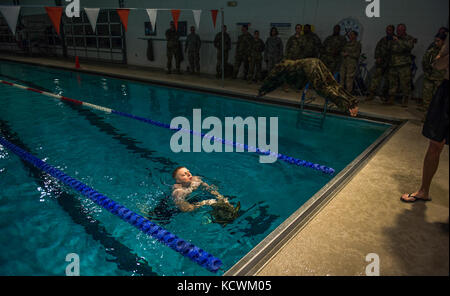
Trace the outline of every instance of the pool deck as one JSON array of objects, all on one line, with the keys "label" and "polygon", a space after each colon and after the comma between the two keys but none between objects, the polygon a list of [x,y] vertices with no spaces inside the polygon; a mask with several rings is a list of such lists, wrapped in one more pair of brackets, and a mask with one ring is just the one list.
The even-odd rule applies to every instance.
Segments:
[{"label": "pool deck", "polygon": [[[377,100],[370,102],[361,102],[359,111],[364,114],[408,120],[369,160],[360,170],[329,202],[311,221],[304,226],[260,268],[256,275],[294,276],[313,275],[337,275],[341,276],[364,275],[368,263],[365,259],[368,253],[378,253],[380,260],[380,274],[386,276],[449,275],[449,149],[447,145],[441,155],[439,168],[433,180],[431,191],[432,202],[421,202],[410,204],[402,203],[399,199],[402,193],[415,191],[420,184],[423,160],[429,141],[421,135],[421,113],[416,110],[414,101],[407,109],[397,106],[384,106]],[[242,80],[225,80],[224,84],[210,75],[167,75],[164,70],[140,67],[89,62],[82,62],[80,70],[152,82],[190,87],[227,93],[233,95],[256,95],[258,84],[249,84]],[[4,59],[75,70],[74,61],[61,59],[28,57],[0,54],[0,61]],[[295,103],[299,101],[300,94],[292,90],[288,92],[276,91],[266,98],[277,103]],[[317,97],[313,103],[320,106],[322,99]]]}]

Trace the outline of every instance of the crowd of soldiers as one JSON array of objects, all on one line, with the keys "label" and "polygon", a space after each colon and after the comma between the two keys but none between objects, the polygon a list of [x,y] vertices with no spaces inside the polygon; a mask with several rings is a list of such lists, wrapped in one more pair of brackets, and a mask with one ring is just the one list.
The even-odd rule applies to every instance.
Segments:
[{"label": "crowd of soldiers", "polygon": [[[231,77],[236,79],[243,65],[243,78],[250,83],[260,81],[264,78],[262,74],[262,65],[265,61],[267,73],[271,72],[277,64],[284,60],[298,60],[310,58],[319,58],[326,66],[330,72],[334,74],[339,72],[340,83],[345,90],[352,94],[354,81],[361,53],[361,45],[356,31],[349,31],[346,36],[341,35],[341,27],[337,24],[333,29],[333,33],[322,42],[314,32],[309,24],[304,25],[296,24],[295,33],[288,39],[285,49],[276,27],[271,28],[270,35],[265,42],[260,39],[259,31],[249,32],[247,25],[242,25],[242,34],[238,37]],[[412,93],[412,56],[411,52],[418,40],[406,33],[406,24],[399,24],[396,28],[390,24],[386,29],[386,35],[377,44],[375,50],[375,72],[370,82],[368,100],[373,100],[377,93],[382,81],[386,95],[382,95],[384,104],[392,105],[400,90],[402,106],[407,106]],[[436,40],[431,44],[423,59],[424,79],[422,109],[426,109],[436,88],[443,79],[443,72],[436,70],[430,65],[442,45],[448,31],[446,28],[441,28],[436,36]],[[232,43],[225,24],[221,32],[217,33],[214,40],[214,46],[217,51],[216,78],[222,77],[223,64],[227,65]],[[186,39],[185,50],[188,54],[189,68],[192,73],[200,73],[199,55],[201,40],[195,32],[195,27],[191,27],[191,32]],[[172,58],[175,58],[177,73],[180,73],[180,60],[177,49],[179,36],[172,22],[171,27],[166,33],[167,43],[168,73],[171,73]],[[224,54],[222,62],[222,38],[224,43]]]}]

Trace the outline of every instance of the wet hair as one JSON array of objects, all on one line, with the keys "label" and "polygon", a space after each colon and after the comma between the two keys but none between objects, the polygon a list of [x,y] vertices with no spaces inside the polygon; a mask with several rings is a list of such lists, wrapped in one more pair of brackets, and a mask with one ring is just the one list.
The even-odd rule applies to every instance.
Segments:
[{"label": "wet hair", "polygon": [[176,168],[175,169],[172,174],[173,179],[176,179],[177,172],[181,169],[186,167],[182,166],[180,166]]}]

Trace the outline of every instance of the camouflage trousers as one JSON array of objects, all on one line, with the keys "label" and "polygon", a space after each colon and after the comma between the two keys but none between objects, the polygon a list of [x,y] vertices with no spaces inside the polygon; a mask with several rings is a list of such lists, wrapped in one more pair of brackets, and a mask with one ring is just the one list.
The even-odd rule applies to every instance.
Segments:
[{"label": "camouflage trousers", "polygon": [[176,65],[176,69],[179,70],[180,70],[181,57],[180,56],[177,48],[176,47],[174,48],[167,48],[167,69],[170,71],[172,68],[172,59],[175,58]]},{"label": "camouflage trousers", "polygon": [[345,110],[356,105],[358,101],[352,94],[348,92],[337,83],[332,74],[324,64],[318,58],[306,58],[308,59],[294,60],[284,60],[275,66],[263,82],[259,90],[259,95],[264,95],[287,83],[292,86],[302,90],[309,81],[311,87],[321,96],[327,98],[337,106]]},{"label": "camouflage trousers", "polygon": [[268,56],[267,61],[267,71],[270,72],[271,72],[276,65],[281,61],[281,58],[272,56]]},{"label": "camouflage trousers", "polygon": [[193,73],[194,72],[200,72],[200,56],[198,51],[188,51],[188,58],[190,67],[190,71]]},{"label": "camouflage trousers", "polygon": [[382,93],[383,95],[387,93],[388,91],[388,79],[384,76],[388,73],[387,72],[385,68],[376,66],[375,72],[370,82],[369,93],[373,95],[375,95],[377,92],[379,88],[382,81],[384,80],[383,89]]},{"label": "camouflage trousers", "polygon": [[347,91],[351,93],[353,90],[353,83],[357,68],[357,60],[353,59],[345,59],[342,63],[341,67],[340,68],[340,83],[346,90]]},{"label": "camouflage trousers", "polygon": [[[222,54],[221,50],[218,50],[217,53],[217,57],[216,72],[217,76],[219,76],[223,73],[221,71],[222,67]],[[228,62],[228,51],[225,50],[224,53],[224,60],[225,66]]]},{"label": "camouflage trousers", "polygon": [[333,74],[339,71],[340,60],[338,57],[334,57],[329,55],[322,55],[320,58],[325,65],[326,65],[330,72],[334,73]]},{"label": "camouflage trousers", "polygon": [[249,71],[249,55],[236,55],[235,57],[235,61],[233,71],[233,78],[236,78],[239,72],[241,64],[243,63],[244,65],[244,78],[245,80],[247,76]]},{"label": "camouflage trousers", "polygon": [[433,97],[433,96],[442,82],[442,80],[431,80],[427,78],[424,78],[423,85],[422,100],[423,98],[423,108],[428,109],[430,103]]},{"label": "camouflage trousers", "polygon": [[[262,57],[252,57],[250,58],[249,67],[249,74],[247,77],[248,80],[252,80],[253,79],[257,80],[261,80],[262,61]],[[256,74],[255,72],[256,69]]]},{"label": "camouflage trousers", "polygon": [[390,67],[388,74],[389,86],[389,96],[395,96],[400,87],[401,94],[405,97],[409,98],[411,95],[411,65],[405,65],[403,66],[398,66]]}]

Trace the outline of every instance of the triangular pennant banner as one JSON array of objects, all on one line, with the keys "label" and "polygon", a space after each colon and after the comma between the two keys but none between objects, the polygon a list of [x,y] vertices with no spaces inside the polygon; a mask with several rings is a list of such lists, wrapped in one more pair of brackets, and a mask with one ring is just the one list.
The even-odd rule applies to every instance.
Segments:
[{"label": "triangular pennant banner", "polygon": [[178,21],[180,14],[180,10],[177,10],[173,9],[171,10],[174,23],[176,30],[178,30]]},{"label": "triangular pennant banner", "polygon": [[89,21],[92,27],[93,32],[95,33],[96,29],[96,25],[100,9],[101,8],[84,8],[85,11]]},{"label": "triangular pennant banner", "polygon": [[130,10],[128,9],[117,9],[117,12],[123,25],[125,29],[126,32],[127,30],[128,18]]},{"label": "triangular pennant banner", "polygon": [[0,10],[13,34],[15,36],[17,23],[20,11],[20,6],[2,6],[1,8],[0,6]]},{"label": "triangular pennant banner", "polygon": [[150,20],[151,25],[154,31],[156,27],[156,25],[157,9],[146,9],[148,15]]},{"label": "triangular pennant banner", "polygon": [[194,19],[197,29],[199,29],[200,20],[200,16],[202,11],[200,10],[193,10],[193,13]]},{"label": "triangular pennant banner", "polygon": [[60,29],[61,19],[63,8],[64,7],[45,7],[45,8],[58,35],[60,34]]},{"label": "triangular pennant banner", "polygon": [[216,22],[218,11],[219,10],[211,10],[212,17],[214,28],[216,27]]}]

